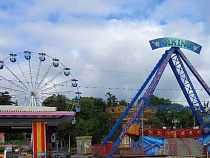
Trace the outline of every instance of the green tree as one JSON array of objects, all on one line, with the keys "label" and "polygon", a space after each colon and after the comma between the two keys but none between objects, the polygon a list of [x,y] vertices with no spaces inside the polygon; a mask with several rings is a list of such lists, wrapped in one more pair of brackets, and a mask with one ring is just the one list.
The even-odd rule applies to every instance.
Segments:
[{"label": "green tree", "polygon": [[[159,126],[166,126],[172,128],[175,126],[175,119],[177,120],[176,125],[177,128],[192,127],[193,125],[193,116],[191,110],[184,110],[183,105],[177,103],[173,103],[168,99],[160,98],[156,96],[153,95],[150,100],[149,102],[149,106],[152,105],[156,105],[158,110],[157,114],[154,117],[150,118],[150,121]],[[168,109],[164,108],[158,109],[158,105],[159,107],[160,105],[164,107],[164,105],[170,106],[173,107]]]},{"label": "green tree", "polygon": [[168,99],[160,98],[154,95],[153,94],[149,102],[149,105],[172,105],[172,102]]},{"label": "green tree", "polygon": [[128,104],[125,100],[121,100],[119,103],[119,105],[122,105],[127,106]]},{"label": "green tree", "polygon": [[[57,109],[57,111],[70,111],[72,106],[72,104],[70,104],[70,101],[66,96],[58,94],[53,94],[53,95],[49,97],[44,100],[43,104],[48,107],[56,107]],[[62,145],[62,146],[66,144],[65,141],[66,140],[68,140],[67,135],[68,137],[69,131],[69,130],[71,126],[69,123],[61,122],[59,125],[57,135],[57,139],[61,141]]]},{"label": "green tree", "polygon": [[43,103],[45,106],[52,107],[57,107],[57,110],[60,111],[69,111],[70,109],[69,103],[68,105],[69,100],[66,96],[58,94],[58,95],[53,94],[53,95],[45,99]]},{"label": "green tree", "polygon": [[109,107],[113,107],[119,105],[117,103],[117,99],[115,95],[114,95],[109,92],[106,93],[108,94],[106,94],[108,98],[107,99],[107,106]]},{"label": "green tree", "polygon": [[92,140],[93,144],[100,142],[107,133],[107,127],[109,119],[108,120],[109,116],[106,113],[106,104],[101,98],[83,97],[80,101],[81,108],[81,112],[76,115],[77,121],[73,129],[73,133],[75,137],[78,136],[85,135],[89,136],[93,136]]},{"label": "green tree", "polygon": [[11,95],[10,97],[9,92],[5,91],[6,92],[0,92],[0,105],[10,105],[14,104],[11,100]]},{"label": "green tree", "polygon": [[97,111],[97,112],[102,113],[100,112],[105,112],[107,107],[107,105],[105,101],[101,98],[93,98],[94,100],[94,106],[96,107]]},{"label": "green tree", "polygon": [[6,141],[10,141],[15,140],[23,141],[25,138],[25,134],[22,132],[21,131],[17,133],[16,131],[11,131],[7,133],[6,132],[5,139]]}]

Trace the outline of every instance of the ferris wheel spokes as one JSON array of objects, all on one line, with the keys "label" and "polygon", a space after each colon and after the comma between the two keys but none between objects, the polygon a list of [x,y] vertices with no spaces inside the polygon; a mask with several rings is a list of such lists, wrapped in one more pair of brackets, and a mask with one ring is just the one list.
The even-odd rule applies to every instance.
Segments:
[{"label": "ferris wheel spokes", "polygon": [[19,63],[17,62],[19,69],[20,69],[23,76],[26,82],[26,84],[27,82],[29,87],[30,87],[29,83],[24,73],[23,72],[23,71]]},{"label": "ferris wheel spokes", "polygon": [[39,77],[40,69],[42,61],[40,59],[39,63],[38,68],[36,75],[36,78],[34,84],[35,89],[37,86],[38,79]]},{"label": "ferris wheel spokes", "polygon": [[40,87],[40,90],[42,90],[42,88],[46,87],[49,83],[56,79],[56,78],[62,74],[63,70],[62,70],[59,72],[53,77],[49,80],[43,85]]},{"label": "ferris wheel spokes", "polygon": [[68,94],[76,92],[74,91],[58,91],[60,92],[53,91],[53,92],[46,93],[46,92],[41,94],[46,95],[48,95],[49,96],[53,94]]},{"label": "ferris wheel spokes", "polygon": [[48,69],[45,73],[40,82],[38,83],[37,88],[39,89],[44,80],[52,67],[52,65],[50,65]]},{"label": "ferris wheel spokes", "polygon": [[23,106],[27,106],[30,105],[30,101],[28,100],[23,100],[19,105]]},{"label": "ferris wheel spokes", "polygon": [[2,76],[0,76],[0,80],[2,80],[2,79],[13,85],[14,85],[19,88],[23,90],[27,90],[26,89],[20,86],[13,81],[11,80],[9,80]]},{"label": "ferris wheel spokes", "polygon": [[30,105],[37,106],[41,106],[38,104],[38,100],[34,97],[33,96],[30,100]]},{"label": "ferris wheel spokes", "polygon": [[[16,76],[18,75],[14,75],[16,74],[11,70],[10,71],[9,66],[8,68],[6,64],[4,64],[4,65],[15,78],[28,90],[29,90],[27,86]],[[15,61],[16,61],[16,60],[15,59]]]},{"label": "ferris wheel spokes", "polygon": [[[50,71],[52,67],[52,66],[57,67],[59,66],[59,59],[53,58],[52,61],[52,63],[49,67],[42,79],[39,83],[38,86],[39,89],[44,80],[46,78]],[[42,57],[42,59],[43,59],[43,58]],[[40,60],[41,60],[41,59],[40,58]],[[54,79],[53,78],[53,80],[54,80]]]},{"label": "ferris wheel spokes", "polygon": [[68,83],[72,81],[72,79],[68,79],[70,80],[67,80],[63,82],[57,84],[53,84],[53,85],[47,88],[39,90],[42,92],[47,91],[48,91],[54,88],[56,88],[60,86],[63,86]]},{"label": "ferris wheel spokes", "polygon": [[16,101],[20,104],[19,105],[29,106],[27,105],[36,106],[41,106],[42,104],[42,102],[40,101],[41,100],[33,96],[21,95],[16,95],[15,98],[17,97]]},{"label": "ferris wheel spokes", "polygon": [[17,92],[25,93],[25,91],[21,91],[16,89],[11,88],[2,86],[0,86],[0,88],[10,91]]},{"label": "ferris wheel spokes", "polygon": [[[31,65],[30,61],[31,57],[31,52],[29,51],[24,51],[25,56],[24,54],[24,56],[27,61],[28,59],[29,65],[30,78],[31,82],[30,81],[31,84],[31,88],[33,91],[33,82],[31,69]],[[30,86],[29,85],[29,87],[30,87]]]},{"label": "ferris wheel spokes", "polygon": [[[19,96],[16,95],[11,98],[15,98],[14,99],[16,103],[16,104],[21,105],[25,105],[23,104],[29,100],[27,98],[26,95],[24,97],[23,95],[19,97]],[[23,97],[22,98],[22,96],[23,96]]]},{"label": "ferris wheel spokes", "polygon": [[30,60],[28,60],[29,62],[29,70],[30,74],[31,84],[32,90],[33,88],[33,82],[31,69],[31,64]]}]

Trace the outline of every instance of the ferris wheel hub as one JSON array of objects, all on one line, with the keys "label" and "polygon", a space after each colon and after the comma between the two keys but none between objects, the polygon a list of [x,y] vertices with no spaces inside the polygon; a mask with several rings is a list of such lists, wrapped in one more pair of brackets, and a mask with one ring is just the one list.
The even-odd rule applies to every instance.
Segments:
[{"label": "ferris wheel hub", "polygon": [[36,96],[36,92],[32,90],[31,92],[31,96]]}]

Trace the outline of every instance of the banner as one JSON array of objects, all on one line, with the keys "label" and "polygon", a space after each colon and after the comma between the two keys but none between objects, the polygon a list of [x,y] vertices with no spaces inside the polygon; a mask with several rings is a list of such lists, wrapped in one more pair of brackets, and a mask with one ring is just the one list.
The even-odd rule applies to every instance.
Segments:
[{"label": "banner", "polygon": [[164,47],[179,47],[190,50],[198,54],[200,54],[200,53],[202,46],[201,46],[198,44],[188,40],[178,38],[166,37],[165,38],[161,38],[150,40],[149,42],[152,49],[156,49]]}]

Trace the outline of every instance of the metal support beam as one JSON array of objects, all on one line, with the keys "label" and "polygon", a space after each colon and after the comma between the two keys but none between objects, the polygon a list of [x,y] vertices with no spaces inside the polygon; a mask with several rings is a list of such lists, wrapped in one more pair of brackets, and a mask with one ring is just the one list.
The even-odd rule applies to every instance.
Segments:
[{"label": "metal support beam", "polygon": [[[170,50],[165,52],[164,59],[163,57],[162,64],[161,62],[159,66],[158,64],[158,68],[155,75],[148,88],[144,94],[139,104],[134,111],[131,117],[128,121],[125,127],[122,131],[114,145],[112,149],[107,157],[107,158],[111,158],[114,153],[117,149],[124,137],[127,132],[132,124],[134,123],[137,117],[139,117],[139,120],[142,116],[141,115],[144,111],[147,106],[148,102],[153,94],[157,85],[158,84],[161,77],[169,60],[171,57],[175,49],[176,48],[171,48]],[[148,82],[150,81],[145,81]]]},{"label": "metal support beam", "polygon": [[[196,108],[200,107],[203,113],[205,113],[205,111],[202,106],[197,94],[194,87],[186,70],[183,64],[179,55],[179,54],[174,53],[176,54],[169,60],[169,63],[176,78],[180,86],[187,101],[190,106],[191,109],[196,118],[197,121],[199,125],[202,125],[201,119],[199,117],[197,113]],[[176,48],[176,52],[180,48]]]}]

